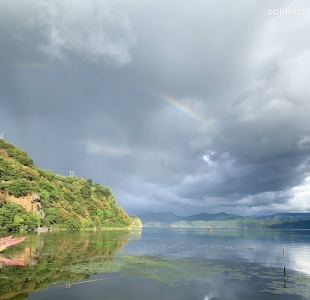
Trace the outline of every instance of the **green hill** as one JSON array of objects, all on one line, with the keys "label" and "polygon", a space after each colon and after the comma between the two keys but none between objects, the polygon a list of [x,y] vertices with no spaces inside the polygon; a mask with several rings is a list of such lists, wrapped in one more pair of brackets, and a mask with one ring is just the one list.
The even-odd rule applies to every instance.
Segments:
[{"label": "green hill", "polygon": [[116,200],[110,188],[93,182],[89,179],[87,180],[73,176],[63,176],[54,174],[49,170],[44,170],[38,167],[34,164],[33,160],[28,157],[27,153],[2,139],[0,139],[0,228],[9,230],[28,229],[33,229],[38,226],[68,228],[66,229],[76,230],[82,228],[101,228],[106,227],[133,228],[141,226],[141,221],[136,217],[129,217],[120,206],[116,205]]},{"label": "green hill", "polygon": [[221,212],[215,214],[201,213],[196,215],[186,216],[178,216],[171,213],[149,213],[144,215],[140,215],[139,217],[143,223],[143,227],[160,227],[183,228],[219,228],[242,229],[287,229],[285,228],[294,229],[310,229],[310,213],[294,213],[278,214],[267,216],[257,216],[253,217],[241,216]]}]

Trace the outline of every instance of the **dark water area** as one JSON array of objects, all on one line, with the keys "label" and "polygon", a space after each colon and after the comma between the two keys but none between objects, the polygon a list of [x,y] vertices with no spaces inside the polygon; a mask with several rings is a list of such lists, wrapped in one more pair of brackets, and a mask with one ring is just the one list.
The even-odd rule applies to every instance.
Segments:
[{"label": "dark water area", "polygon": [[[310,299],[310,230],[221,230],[146,228],[141,231],[114,231],[69,233],[69,232],[29,234],[24,242],[6,249],[0,258],[0,299],[14,300],[21,299],[39,300],[44,299],[158,299],[195,299],[199,300],[232,299]],[[284,266],[286,271],[284,278]]]}]

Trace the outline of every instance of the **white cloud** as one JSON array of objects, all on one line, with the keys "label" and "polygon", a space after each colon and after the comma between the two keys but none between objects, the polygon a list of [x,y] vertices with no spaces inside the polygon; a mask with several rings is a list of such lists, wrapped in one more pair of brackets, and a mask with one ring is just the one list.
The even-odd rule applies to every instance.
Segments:
[{"label": "white cloud", "polygon": [[[310,176],[305,179],[303,184],[296,186],[291,189],[286,191],[266,192],[255,195],[249,195],[235,202],[233,208],[231,208],[231,212],[235,213],[240,214],[241,208],[243,211],[243,215],[250,215],[255,214],[257,215],[284,212],[290,213],[295,212],[310,212],[310,206],[309,202],[310,198]],[[291,198],[287,201],[282,201],[287,198]]]},{"label": "white cloud", "polygon": [[271,139],[267,137],[264,136],[262,139],[262,144],[267,145],[270,143]]},{"label": "white cloud", "polygon": [[20,42],[24,42],[25,39],[24,36],[21,35],[17,33],[12,33],[11,39],[14,40],[16,40]]},{"label": "white cloud", "polygon": [[203,156],[203,160],[208,163],[211,162],[210,158],[211,157],[207,154]]},{"label": "white cloud", "polygon": [[299,150],[304,151],[309,150],[310,148],[310,136],[304,136],[297,142],[297,146]]},{"label": "white cloud", "polygon": [[295,187],[290,191],[293,193],[293,197],[290,199],[289,203],[289,207],[290,207],[292,211],[301,212],[309,212],[310,210],[310,176],[305,179],[305,180],[303,184]]},{"label": "white cloud", "polygon": [[83,55],[92,60],[106,59],[113,62],[120,66],[124,65],[131,61],[129,50],[134,44],[135,40],[131,28],[130,22],[126,13],[118,7],[113,6],[110,2],[95,0],[90,1],[74,0],[63,0],[61,1],[42,1],[40,8],[40,24],[45,28],[44,32],[46,40],[46,43],[40,45],[39,49],[55,58],[61,59],[65,58],[67,52],[72,52],[78,55]]},{"label": "white cloud", "polygon": [[132,151],[128,148],[130,147],[119,145],[121,146],[115,145],[104,145],[100,143],[90,140],[89,140],[81,142],[85,145],[86,149],[86,152],[90,154],[97,154],[111,156],[125,156],[129,155]]},{"label": "white cloud", "polygon": [[203,156],[203,160],[211,167],[216,165],[217,164],[214,160],[213,162],[212,156],[213,156],[217,153],[214,151],[209,151]]}]

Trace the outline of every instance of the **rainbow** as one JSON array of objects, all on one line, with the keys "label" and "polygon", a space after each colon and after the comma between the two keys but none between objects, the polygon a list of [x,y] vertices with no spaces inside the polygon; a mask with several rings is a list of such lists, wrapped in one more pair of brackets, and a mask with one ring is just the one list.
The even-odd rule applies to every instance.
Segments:
[{"label": "rainbow", "polygon": [[179,100],[168,95],[159,93],[160,92],[155,92],[149,89],[143,89],[154,96],[158,98],[163,102],[167,104],[179,112],[187,116],[201,124],[206,125],[208,124],[207,120],[206,120],[196,112],[192,109],[185,105],[180,101]]},{"label": "rainbow", "polygon": [[194,120],[200,123],[205,124],[207,123],[204,119],[193,110],[182,103],[176,99],[171,97],[171,96],[166,95],[162,95],[160,98],[170,106],[173,108],[174,108],[180,112],[188,116]]},{"label": "rainbow", "polygon": [[159,99],[163,102],[167,104],[171,107],[176,110],[180,113],[189,117],[193,120],[197,122],[207,128],[210,133],[212,133],[215,138],[227,142],[229,138],[228,138],[226,133],[221,130],[217,125],[211,118],[207,119],[204,118],[195,111],[189,107],[187,106],[179,100],[170,96],[149,89],[143,88],[143,90]]}]

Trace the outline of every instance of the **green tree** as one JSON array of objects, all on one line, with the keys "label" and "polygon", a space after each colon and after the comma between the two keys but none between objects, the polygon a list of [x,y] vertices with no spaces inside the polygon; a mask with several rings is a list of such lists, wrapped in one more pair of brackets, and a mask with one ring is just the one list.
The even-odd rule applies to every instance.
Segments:
[{"label": "green tree", "polygon": [[64,223],[66,228],[71,231],[76,231],[80,229],[81,225],[78,221],[77,219],[70,217],[66,219],[65,223]]},{"label": "green tree", "polygon": [[32,184],[28,181],[26,179],[22,178],[23,179],[18,179],[6,184],[4,187],[4,190],[8,191],[7,192],[15,197],[18,197],[25,196],[32,193],[33,192],[33,188]]},{"label": "green tree", "polygon": [[32,230],[40,226],[41,220],[40,214],[37,212],[33,212],[29,214],[27,219],[25,220],[25,224],[28,228]]},{"label": "green tree", "polygon": [[100,217],[96,215],[94,218],[94,226],[98,229],[100,229],[102,225],[100,219]]},{"label": "green tree", "polygon": [[14,220],[15,229],[16,228],[20,228],[22,224],[23,225],[24,223],[24,219],[17,215],[15,215]]},{"label": "green tree", "polygon": [[83,186],[82,186],[80,190],[81,194],[81,196],[85,199],[87,199],[91,197],[91,184],[90,186],[89,182],[85,182]]}]

